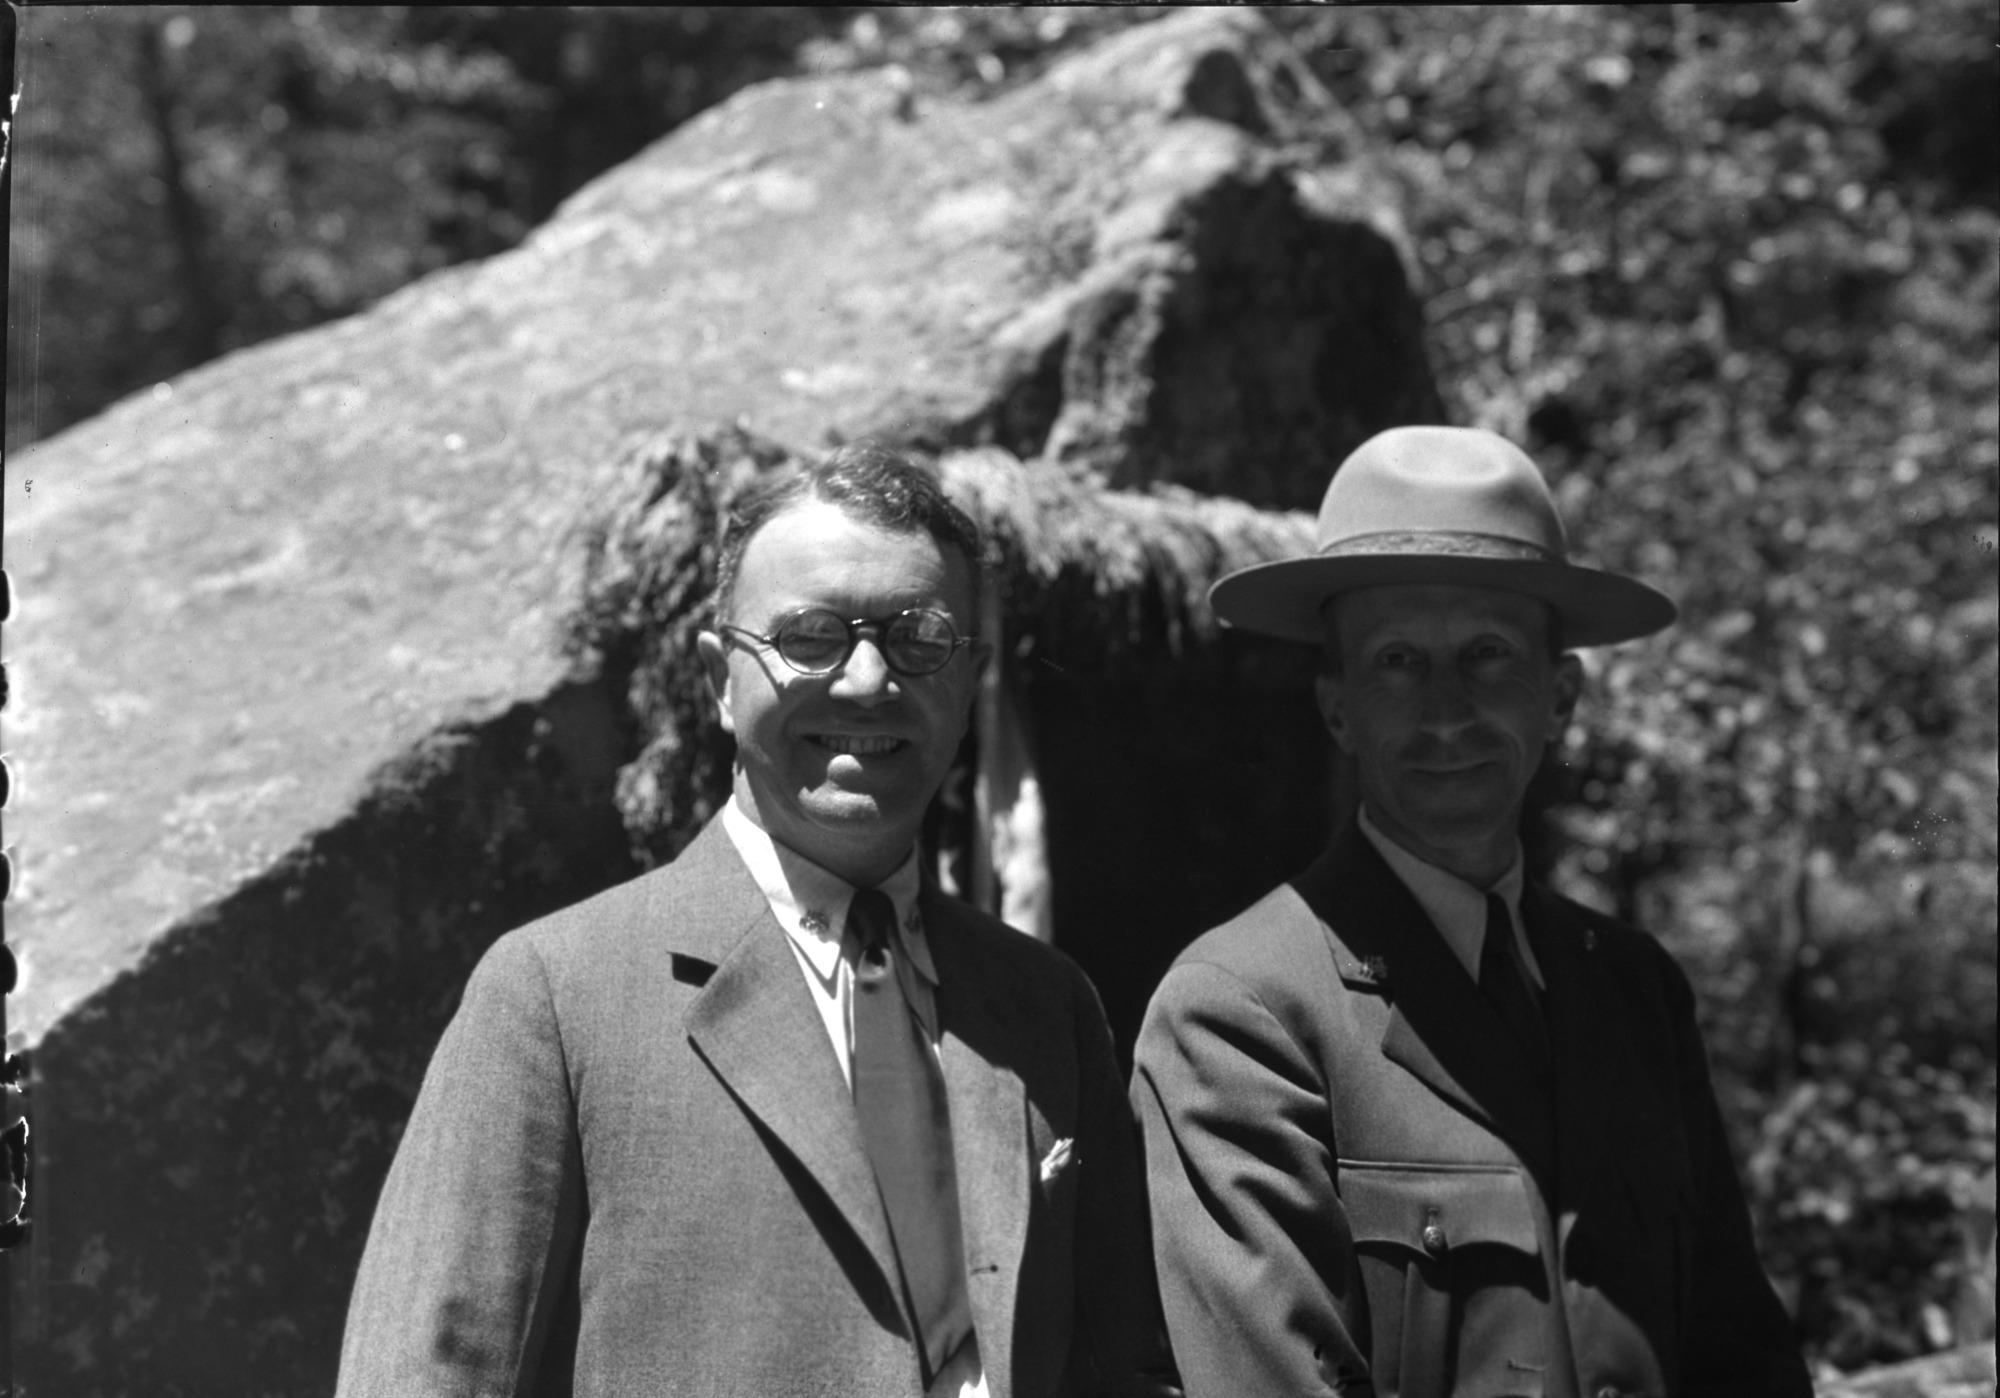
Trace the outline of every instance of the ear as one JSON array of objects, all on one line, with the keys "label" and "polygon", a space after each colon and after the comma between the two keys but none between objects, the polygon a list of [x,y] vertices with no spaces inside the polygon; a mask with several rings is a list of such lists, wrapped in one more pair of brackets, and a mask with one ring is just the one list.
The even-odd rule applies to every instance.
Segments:
[{"label": "ear", "polygon": [[1547,738],[1551,745],[1559,744],[1573,719],[1582,694],[1584,677],[1580,659],[1573,653],[1565,653],[1555,661],[1553,678],[1554,698]]},{"label": "ear", "polygon": [[990,664],[994,663],[995,647],[992,641],[984,638],[975,638],[967,648],[968,652],[967,668],[970,679],[975,689]]},{"label": "ear", "polygon": [[966,648],[962,668],[957,658],[950,662],[945,673],[932,677],[958,687],[959,696],[955,703],[958,714],[961,735],[971,727],[977,706],[983,678],[995,660],[995,648],[992,642],[983,638],[974,638]]},{"label": "ear", "polygon": [[734,736],[734,725],[730,702],[730,674],[727,645],[722,636],[713,631],[705,630],[697,635],[697,650],[708,688],[718,708],[720,724],[724,731]]},{"label": "ear", "polygon": [[1326,728],[1343,752],[1353,755],[1354,750],[1351,733],[1345,721],[1344,706],[1344,683],[1342,678],[1322,673],[1314,681],[1315,694],[1319,710]]}]

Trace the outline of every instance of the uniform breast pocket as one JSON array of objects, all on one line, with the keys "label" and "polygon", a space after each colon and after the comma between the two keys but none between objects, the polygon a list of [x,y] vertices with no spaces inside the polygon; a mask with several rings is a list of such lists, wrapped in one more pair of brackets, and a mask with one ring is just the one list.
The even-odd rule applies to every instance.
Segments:
[{"label": "uniform breast pocket", "polygon": [[1453,1393],[1539,1398],[1546,1361],[1545,1307],[1536,1297],[1546,1292],[1536,1212],[1525,1174],[1517,1167],[1340,1161],[1338,1183],[1370,1307],[1371,1365],[1378,1392],[1408,1398],[1440,1398]]}]

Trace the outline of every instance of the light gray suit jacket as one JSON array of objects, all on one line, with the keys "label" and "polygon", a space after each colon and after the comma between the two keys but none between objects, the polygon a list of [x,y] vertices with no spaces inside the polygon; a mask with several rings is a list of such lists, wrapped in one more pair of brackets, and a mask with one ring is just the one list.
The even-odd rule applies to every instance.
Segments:
[{"label": "light gray suit jacket", "polygon": [[[922,1391],[909,1322],[899,1302],[887,1222],[840,1070],[786,937],[718,822],[710,824],[676,863],[501,938],[478,967],[434,1058],[381,1198],[350,1306],[339,1380],[342,1395],[884,1395]],[[1162,1391],[1169,1366],[1160,1337],[1136,1135],[1094,989],[1064,956],[926,886],[921,905],[939,977],[938,1008],[974,1321],[993,1398]]]}]

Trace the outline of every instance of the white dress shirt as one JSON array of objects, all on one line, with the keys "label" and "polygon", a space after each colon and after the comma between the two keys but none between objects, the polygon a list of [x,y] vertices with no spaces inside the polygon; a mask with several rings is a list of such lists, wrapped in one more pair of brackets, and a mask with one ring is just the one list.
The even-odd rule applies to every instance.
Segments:
[{"label": "white dress shirt", "polygon": [[[843,958],[844,928],[855,887],[812,861],[776,842],[730,799],[723,811],[724,827],[789,938],[844,1076],[852,1086],[853,1027],[852,1022],[853,949]],[[936,973],[922,925],[918,897],[920,878],[915,848],[878,888],[892,899],[897,922],[894,964],[905,999],[913,1007],[935,1056],[939,1050],[935,999]]]},{"label": "white dress shirt", "polygon": [[[723,825],[789,939],[841,1070],[851,1089],[853,1052],[853,965],[859,949],[843,936],[855,886],[773,839],[742,810],[732,797],[722,812]],[[935,992],[937,976],[923,928],[918,895],[922,883],[915,846],[895,871],[876,886],[893,901],[897,921],[893,961],[901,989],[923,1027],[932,1055],[941,1062]],[[969,1333],[928,1390],[932,1394],[957,1394],[961,1398],[989,1398],[976,1333]]]},{"label": "white dress shirt", "polygon": [[1518,960],[1537,992],[1547,986],[1526,936],[1519,907],[1524,879],[1523,857],[1517,840],[1513,859],[1506,872],[1488,889],[1482,889],[1404,849],[1376,826],[1364,804],[1359,811],[1359,828],[1432,920],[1458,961],[1477,984],[1486,929],[1486,897],[1489,892],[1498,894],[1508,910]]}]

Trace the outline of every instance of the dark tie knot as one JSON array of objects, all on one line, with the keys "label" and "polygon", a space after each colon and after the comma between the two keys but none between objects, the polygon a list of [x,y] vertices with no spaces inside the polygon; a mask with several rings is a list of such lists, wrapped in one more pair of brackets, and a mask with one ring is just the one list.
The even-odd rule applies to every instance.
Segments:
[{"label": "dark tie knot", "polygon": [[859,968],[865,972],[880,973],[888,968],[890,939],[895,923],[895,912],[892,900],[878,888],[863,888],[854,894],[848,913],[848,929],[856,943]]}]

